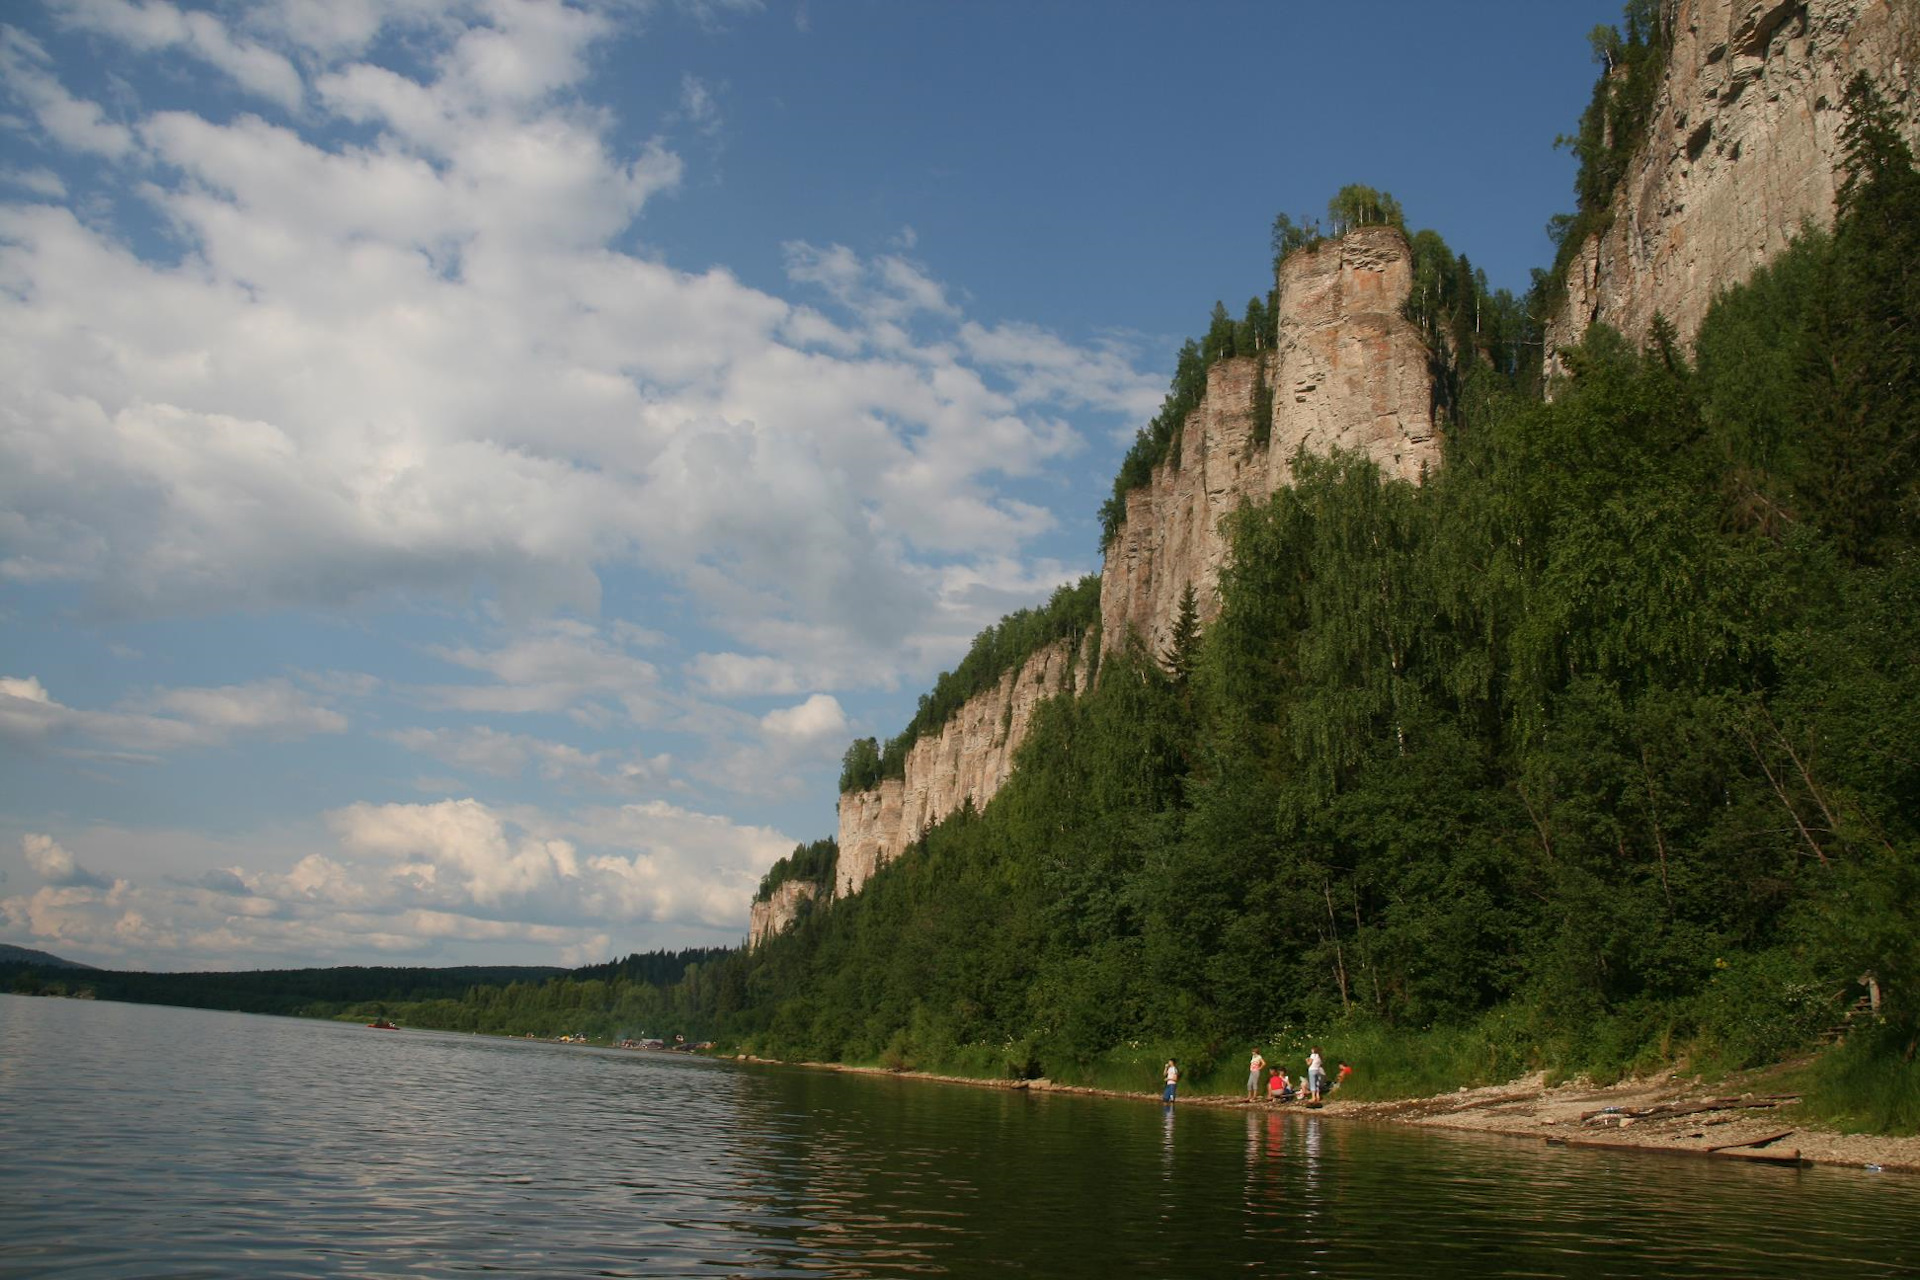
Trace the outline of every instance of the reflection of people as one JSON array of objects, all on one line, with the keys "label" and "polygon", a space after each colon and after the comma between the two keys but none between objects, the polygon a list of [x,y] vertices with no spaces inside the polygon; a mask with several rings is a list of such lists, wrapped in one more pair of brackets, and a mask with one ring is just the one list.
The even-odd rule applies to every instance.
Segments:
[{"label": "reflection of people", "polygon": [[1165,1064],[1164,1077],[1163,1102],[1170,1104],[1174,1103],[1175,1099],[1179,1074],[1176,1060],[1171,1058]]},{"label": "reflection of people", "polygon": [[1250,1061],[1246,1097],[1249,1102],[1257,1099],[1262,1080],[1262,1074],[1267,1064],[1259,1050],[1254,1048]]},{"label": "reflection of people", "polygon": [[1317,1046],[1311,1048],[1307,1064],[1307,1073],[1306,1088],[1310,1101],[1319,1102],[1323,1091],[1325,1075],[1322,1059]]}]

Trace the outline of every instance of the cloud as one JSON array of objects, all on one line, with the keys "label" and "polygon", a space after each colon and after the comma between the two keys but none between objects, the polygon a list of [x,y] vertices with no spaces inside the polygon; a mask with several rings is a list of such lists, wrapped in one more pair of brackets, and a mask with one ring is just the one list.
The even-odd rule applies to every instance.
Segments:
[{"label": "cloud", "polygon": [[848,726],[845,714],[837,699],[829,695],[815,694],[801,704],[770,712],[761,718],[762,729],[771,737],[798,742],[813,742],[825,737],[838,742],[846,735]]},{"label": "cloud", "polygon": [[205,11],[184,11],[163,0],[60,0],[53,8],[64,25],[115,39],[146,54],[178,47],[228,75],[238,86],[290,109],[299,107],[303,92],[302,80],[290,59],[261,45],[234,38],[220,19]]},{"label": "cloud", "polygon": [[715,696],[726,697],[765,694],[790,694],[800,692],[804,685],[797,668],[792,662],[767,656],[732,653],[705,653],[696,656],[687,666],[687,675],[698,685]]},{"label": "cloud", "polygon": [[794,843],[779,833],[657,802],[588,811],[584,818],[562,819],[527,813],[509,816],[470,798],[426,804],[353,805],[329,816],[348,863],[308,859],[289,881],[311,900],[340,894],[350,906],[370,906],[369,884],[390,903],[500,920],[617,923],[680,920],[710,927],[740,926],[757,876]]},{"label": "cloud", "polygon": [[0,27],[0,80],[14,98],[29,109],[52,142],[70,150],[116,160],[128,155],[134,147],[133,133],[123,125],[108,120],[99,104],[74,97],[47,68],[51,60],[38,42],[14,27]]},{"label": "cloud", "polygon": [[64,720],[66,709],[54,702],[42,683],[35,677],[0,677],[0,734],[17,739],[37,737],[46,734]]},{"label": "cloud", "polygon": [[[778,831],[658,801],[595,807],[564,815],[458,799],[419,804],[354,804],[327,814],[326,834],[274,829],[224,841],[178,833],[99,828],[85,834],[96,854],[128,863],[126,874],[109,877],[80,867],[53,836],[35,833],[22,842],[27,861],[46,882],[34,892],[0,897],[0,926],[78,958],[170,968],[226,969],[294,964],[389,963],[575,963],[656,947],[735,944],[745,936],[747,903],[762,872],[796,842]],[[266,865],[283,849],[288,863]]]},{"label": "cloud", "polygon": [[699,77],[686,72],[681,79],[681,91],[677,116],[701,135],[710,139],[716,137],[723,127],[724,123],[714,89]]},{"label": "cloud", "polygon": [[1040,401],[1117,405],[1125,398],[1094,385],[1118,356],[1071,361],[1072,345],[1056,339],[1054,362],[1082,372],[1008,382],[1006,344],[920,340],[903,325],[955,326],[959,308],[928,270],[895,255],[868,260],[843,247],[790,246],[795,281],[841,302],[846,324],[742,284],[722,269],[693,274],[607,248],[679,174],[679,161],[654,143],[620,154],[598,116],[547,104],[576,64],[561,49],[536,68],[502,68],[448,45],[435,80],[359,62],[318,77],[314,100],[336,119],[378,125],[374,141],[324,145],[294,128],[243,115],[226,122],[159,110],[136,122],[140,143],[162,167],[129,197],[145,201],[191,249],[181,268],[150,262],[58,205],[0,205],[0,265],[20,299],[0,320],[0,574],[17,582],[69,581],[125,614],[284,606],[334,608],[364,600],[495,591],[520,615],[599,607],[604,568],[635,562],[688,585],[716,627],[755,648],[777,635],[819,638],[797,661],[853,651],[850,670],[892,678],[889,654],[932,601],[926,557],[1004,556],[1052,526],[1046,512],[995,493],[993,475],[1029,475],[1078,448],[1078,435]]},{"label": "cloud", "polygon": [[979,364],[1011,380],[1013,397],[1022,404],[1052,404],[1100,409],[1117,415],[1128,434],[1157,411],[1166,389],[1163,380],[1133,367],[1131,349],[1116,341],[1088,346],[1073,344],[1035,325],[1013,322],[988,327],[969,320],[960,327],[958,338],[965,351]]},{"label": "cloud", "polygon": [[628,651],[634,632],[613,632],[623,642],[613,643],[594,625],[569,619],[531,625],[524,633],[490,650],[472,646],[436,647],[429,651],[440,660],[493,677],[491,683],[475,685],[444,684],[424,687],[417,692],[430,706],[470,712],[513,713],[555,713],[618,705],[629,721],[638,724],[656,723],[664,713],[658,668]]},{"label": "cloud", "polygon": [[348,725],[344,715],[315,703],[285,680],[270,680],[252,684],[207,688],[185,688],[162,691],[153,698],[156,708],[223,738],[236,733],[269,733],[286,736],[343,732]]},{"label": "cloud", "polygon": [[28,169],[8,169],[0,172],[0,181],[18,187],[31,194],[51,200],[58,200],[67,196],[68,190],[64,181],[56,174],[45,168]]},{"label": "cloud", "polygon": [[219,894],[243,897],[251,895],[252,891],[236,870],[232,869],[219,868],[207,870],[197,882],[200,886]]},{"label": "cloud", "polygon": [[605,751],[586,751],[568,744],[525,735],[503,732],[483,725],[457,729],[412,728],[384,735],[399,745],[456,766],[500,778],[519,778],[530,770],[544,780],[565,785],[612,791],[626,791],[667,782],[673,758],[665,753],[642,757]]},{"label": "cloud", "polygon": [[282,678],[221,687],[160,689],[126,700],[110,711],[73,708],[56,701],[37,677],[0,677],[0,736],[26,742],[59,738],[98,743],[127,752],[144,753],[219,746],[243,736],[285,739],[342,732],[349,726],[346,717]]},{"label": "cloud", "polygon": [[28,865],[52,888],[109,889],[112,882],[89,871],[78,864],[73,855],[50,836],[39,833],[28,833],[22,837],[22,851]]}]

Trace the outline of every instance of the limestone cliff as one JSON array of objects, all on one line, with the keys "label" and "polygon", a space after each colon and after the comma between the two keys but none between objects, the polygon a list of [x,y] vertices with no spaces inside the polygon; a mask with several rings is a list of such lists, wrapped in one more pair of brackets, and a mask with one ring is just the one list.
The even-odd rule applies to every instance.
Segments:
[{"label": "limestone cliff", "polygon": [[1084,691],[1093,656],[1090,639],[1060,640],[1034,653],[1018,669],[1007,672],[993,688],[968,700],[938,733],[921,737],[907,753],[903,779],[888,779],[872,790],[843,794],[839,806],[839,857],[834,896],[856,893],[874,873],[920,836],[922,832],[969,803],[982,808],[1011,774],[1015,751],[1026,736],[1039,703],[1059,693]]},{"label": "limestone cliff", "polygon": [[1920,141],[1920,100],[1911,89],[1913,62],[1920,54],[1920,4],[1907,0],[1680,0],[1672,6],[1672,49],[1647,133],[1613,198],[1611,226],[1583,244],[1568,272],[1566,302],[1547,326],[1548,353],[1576,343],[1595,321],[1611,325],[1637,343],[1645,338],[1656,312],[1664,314],[1689,344],[1715,295],[1740,282],[1780,251],[1805,222],[1830,227],[1834,213],[1844,88],[1856,72],[1865,71],[1905,123],[1909,141]]},{"label": "limestone cliff", "polygon": [[[1412,258],[1405,236],[1390,227],[1368,227],[1285,259],[1279,272],[1277,342],[1270,353],[1218,362],[1209,370],[1206,398],[1187,418],[1175,452],[1155,469],[1149,483],[1127,494],[1125,522],[1106,549],[1101,585],[1102,645],[1112,651],[1138,636],[1154,654],[1167,647],[1185,589],[1192,584],[1203,623],[1218,611],[1217,583],[1229,547],[1221,521],[1245,500],[1263,500],[1291,478],[1291,460],[1300,449],[1323,455],[1336,448],[1367,454],[1388,474],[1416,481],[1438,461],[1429,352],[1418,330],[1402,313],[1412,282]],[[1262,377],[1272,389],[1271,417],[1264,433],[1257,430]]]},{"label": "limestone cliff", "polygon": [[766,938],[787,928],[798,916],[803,905],[815,901],[823,891],[821,886],[806,880],[790,880],[776,886],[768,898],[754,900],[750,910],[749,947],[756,947]]}]

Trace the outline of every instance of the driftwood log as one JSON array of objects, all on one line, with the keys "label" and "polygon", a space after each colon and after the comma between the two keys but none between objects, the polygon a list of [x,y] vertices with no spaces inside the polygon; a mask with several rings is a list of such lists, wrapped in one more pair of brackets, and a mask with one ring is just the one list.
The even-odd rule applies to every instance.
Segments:
[{"label": "driftwood log", "polygon": [[1602,1108],[1583,1112],[1580,1117],[1582,1123],[1589,1123],[1597,1118],[1616,1117],[1628,1119],[1665,1118],[1727,1110],[1769,1109],[1800,1100],[1797,1094],[1774,1094],[1757,1096],[1726,1097],[1687,1103],[1665,1103],[1642,1109],[1622,1108]]}]

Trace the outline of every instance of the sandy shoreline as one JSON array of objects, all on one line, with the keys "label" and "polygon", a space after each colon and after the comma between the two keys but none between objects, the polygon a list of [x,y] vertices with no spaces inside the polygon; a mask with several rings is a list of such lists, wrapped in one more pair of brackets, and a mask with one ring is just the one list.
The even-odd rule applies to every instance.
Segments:
[{"label": "sandy shoreline", "polygon": [[[1752,1081],[1712,1085],[1668,1075],[1628,1080],[1607,1086],[1573,1083],[1550,1086],[1539,1075],[1507,1083],[1423,1098],[1382,1101],[1344,1101],[1336,1096],[1314,1108],[1298,1104],[1249,1103],[1237,1096],[1183,1095],[1177,1106],[1295,1111],[1325,1117],[1501,1134],[1548,1143],[1711,1158],[1865,1168],[1890,1173],[1920,1174],[1920,1137],[1844,1134],[1799,1119],[1797,1096],[1765,1092]],[[964,1086],[1072,1094],[1159,1103],[1159,1091],[1131,1092],[1059,1084],[1046,1080],[991,1080],[825,1063],[803,1063],[812,1068]]]}]

